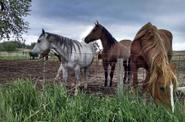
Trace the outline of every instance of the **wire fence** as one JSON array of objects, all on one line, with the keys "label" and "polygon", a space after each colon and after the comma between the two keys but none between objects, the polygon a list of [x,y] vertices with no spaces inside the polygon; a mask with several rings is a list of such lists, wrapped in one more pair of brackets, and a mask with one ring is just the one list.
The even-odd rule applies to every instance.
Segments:
[{"label": "wire fence", "polygon": [[[34,61],[32,57],[31,59],[28,53],[16,54],[17,53],[5,55],[4,57],[4,54],[0,53],[0,84],[9,83],[19,78],[24,79],[29,79],[33,81],[38,87],[42,88],[46,81],[47,82],[56,82],[55,79],[60,63],[57,58],[53,55],[49,55],[49,60],[47,61],[42,60],[37,57],[36,57]],[[124,84],[123,82],[119,82],[119,81],[123,81],[124,73],[124,68],[122,67],[122,63],[117,62],[114,74],[113,81],[113,86],[112,88],[108,87],[103,87],[105,78],[104,77],[104,71],[102,63],[102,59],[98,59],[99,55],[96,55],[92,63],[89,68],[88,83],[88,87],[87,92],[93,93],[95,94],[102,95],[106,94],[111,95],[115,94],[116,90],[130,89],[131,87],[132,81],[128,84]],[[185,86],[185,55],[179,54],[174,54],[172,58],[172,63],[176,64],[176,74],[179,84],[179,86]],[[147,71],[142,68],[141,67],[138,71],[138,80],[141,85],[146,76],[146,72]],[[69,71],[68,80],[68,86],[73,86],[74,83],[75,85],[75,75],[73,71]],[[177,92],[177,95],[180,96],[179,99],[185,99],[185,95],[180,92]],[[69,91],[75,90],[74,89],[74,87],[70,87]],[[62,83],[62,74],[61,72],[60,80]],[[86,82],[82,81],[81,84],[82,85]],[[110,74],[110,68],[109,66],[108,71]],[[117,86],[124,86],[122,87],[118,87],[118,89],[117,88]],[[109,78],[110,80],[110,75]]]},{"label": "wire fence", "polygon": [[[29,53],[24,53],[4,54],[0,53],[0,57],[7,57],[5,58],[0,58],[0,81],[1,83],[5,83],[14,80],[18,78],[28,78],[34,81],[38,84],[42,84],[46,82],[55,82],[55,77],[57,73],[60,63],[57,58],[53,55],[50,55],[48,61],[40,60],[39,61],[37,56],[35,59],[37,60],[32,60],[28,54]],[[88,84],[90,86],[99,87],[100,90],[102,85],[104,85],[104,70],[102,64],[102,60],[98,59],[98,55],[96,55],[91,66],[89,67]],[[172,62],[176,64],[176,75],[178,79],[180,87],[181,86],[185,86],[185,55],[179,54],[174,54],[172,58]],[[120,65],[117,63],[113,79],[113,87],[117,86],[117,81],[121,80],[120,79],[120,76],[124,76],[124,67],[120,73]],[[142,68],[141,67],[138,71],[138,79],[140,83],[145,79],[146,75],[146,71]],[[69,71],[68,80],[71,84],[75,83],[75,75],[73,71]],[[110,74],[110,68],[109,66],[108,71]],[[61,77],[61,82],[62,80],[62,74]],[[130,82],[129,86],[132,83]]]},{"label": "wire fence", "polygon": [[[58,59],[57,58],[51,55],[49,61],[45,62],[44,61],[40,60],[29,60],[31,59],[28,54],[24,53],[25,54],[9,54],[5,56],[4,56],[1,54],[0,53],[0,57],[5,57],[0,59],[0,61],[1,77],[4,77],[5,81],[7,76],[7,79],[11,78],[8,76],[14,76],[14,75],[18,77],[21,76],[21,77],[25,75],[32,78],[33,77],[41,79],[41,77],[46,77],[42,79],[50,80],[54,79],[57,69],[59,66],[60,62],[56,60]],[[185,55],[173,55],[172,60],[172,62],[176,64],[176,74],[179,82],[183,85],[185,78]],[[104,79],[104,72],[101,58],[99,61],[98,56],[96,56],[91,66],[90,67],[89,79],[94,78],[98,79],[102,82]],[[144,79],[146,76],[146,72],[143,68],[139,69],[139,74],[138,78],[140,81]],[[117,72],[118,73],[117,66],[114,75],[114,81],[117,81],[116,76]],[[1,80],[3,79],[1,78],[0,79],[0,80],[2,82],[6,82]],[[43,74],[44,71],[45,76],[39,74]],[[108,69],[110,73],[110,66]],[[50,79],[47,74],[49,73]],[[72,73],[72,76],[74,76],[74,73]],[[6,74],[7,72],[7,75],[6,76],[3,74]],[[69,74],[69,78],[70,80],[70,76]],[[38,59],[37,56],[36,59]],[[45,70],[43,69],[44,67],[45,69]],[[34,73],[32,72],[33,70],[34,72]]]}]

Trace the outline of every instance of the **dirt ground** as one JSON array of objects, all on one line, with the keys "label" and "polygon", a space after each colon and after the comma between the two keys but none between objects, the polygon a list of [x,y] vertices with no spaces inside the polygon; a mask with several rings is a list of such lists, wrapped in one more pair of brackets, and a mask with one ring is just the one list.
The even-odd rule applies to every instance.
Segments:
[{"label": "dirt ground", "polygon": [[[54,79],[56,75],[58,68],[60,64],[59,61],[55,60],[50,60],[45,63],[41,60],[0,60],[0,82],[1,84],[6,83],[8,83],[19,78],[28,78],[38,84],[42,84],[45,79],[48,82],[54,82]],[[116,86],[117,82],[116,82],[119,75],[118,76],[119,72],[117,67],[115,70],[113,82],[113,88],[108,88],[102,87],[104,83],[104,74],[102,65],[100,61],[96,61],[91,65],[88,77],[88,89],[92,91],[104,91],[107,93],[115,91]],[[68,81],[69,85],[76,83],[75,82],[74,72],[69,72],[69,74]],[[142,81],[145,77],[145,71],[141,70],[139,71],[139,80]],[[185,78],[184,72],[180,71],[178,75],[182,80],[182,82]],[[182,85],[185,83],[181,83]],[[128,84],[127,87],[129,87]]]},{"label": "dirt ground", "polygon": [[[0,82],[1,84],[8,83],[15,80],[19,78],[28,78],[35,82],[35,83],[39,85],[43,83],[44,79],[48,82],[55,82],[54,78],[55,78],[58,68],[60,64],[59,61],[55,60],[50,60],[45,63],[45,66],[43,60],[0,60]],[[104,73],[101,61],[95,61],[91,66],[89,71],[88,80],[88,89],[91,91],[102,91],[107,93],[114,92],[116,87],[117,82],[118,72],[119,72],[116,67],[113,80],[113,88],[107,88],[103,87],[104,81]],[[72,71],[69,72],[68,81],[68,85],[74,84],[75,82],[74,72]],[[141,75],[141,77],[146,77],[143,75]],[[61,78],[62,80],[62,76],[61,74]]]},{"label": "dirt ground", "polygon": [[[9,83],[19,78],[27,78],[32,80],[39,85],[43,83],[44,80],[48,82],[55,82],[55,79],[54,79],[57,73],[57,71],[60,65],[59,61],[53,60],[46,61],[45,66],[43,60],[9,60],[11,61],[0,60],[0,83],[2,84]],[[92,91],[104,91],[102,85],[103,87],[104,79],[103,69],[100,62],[100,64],[99,64],[96,63],[91,66],[88,77],[88,89]],[[68,80],[68,86],[70,86],[75,83],[75,79],[74,72],[70,71],[69,73]],[[107,93],[109,92],[113,92],[115,90],[111,90],[115,88],[105,88]],[[114,81],[113,86],[115,87],[116,85],[115,80],[116,82],[116,78],[114,78]],[[61,76],[61,82],[62,80],[62,74]]]}]

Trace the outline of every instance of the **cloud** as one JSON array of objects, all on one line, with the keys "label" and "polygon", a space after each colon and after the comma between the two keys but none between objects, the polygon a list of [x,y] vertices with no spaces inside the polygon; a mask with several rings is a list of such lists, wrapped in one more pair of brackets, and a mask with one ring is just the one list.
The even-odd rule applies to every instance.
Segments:
[{"label": "cloud", "polygon": [[127,38],[132,40],[139,29],[146,23],[150,21],[155,25],[160,28],[164,28],[169,30],[173,33],[174,39],[174,49],[177,50],[181,49],[185,49],[184,39],[185,31],[185,25],[184,27],[185,19],[184,13],[185,11],[185,1],[181,0],[157,0],[153,1],[145,0],[115,0],[117,1],[109,0],[87,0],[83,1],[79,0],[75,0],[71,1],[67,0],[52,0],[54,1],[46,0],[32,0],[31,15],[25,19],[30,23],[30,29],[26,37],[30,40],[34,40],[38,37],[41,32],[42,27],[47,31],[59,34],[73,39],[80,40],[88,33],[94,25],[94,21],[98,20],[108,29],[117,40]]}]

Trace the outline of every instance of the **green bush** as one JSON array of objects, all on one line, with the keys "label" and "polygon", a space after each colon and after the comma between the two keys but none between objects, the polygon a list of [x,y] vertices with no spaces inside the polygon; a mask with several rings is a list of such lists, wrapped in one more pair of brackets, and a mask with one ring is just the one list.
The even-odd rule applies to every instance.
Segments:
[{"label": "green bush", "polygon": [[12,42],[6,42],[0,43],[0,51],[8,51],[6,52],[16,51],[16,50],[18,46],[17,44],[11,41]]},{"label": "green bush", "polygon": [[32,45],[27,45],[24,43],[17,41],[6,41],[1,43],[0,44],[0,51],[7,51],[8,52],[15,51],[19,48],[23,48],[32,49],[35,43],[30,44]]}]

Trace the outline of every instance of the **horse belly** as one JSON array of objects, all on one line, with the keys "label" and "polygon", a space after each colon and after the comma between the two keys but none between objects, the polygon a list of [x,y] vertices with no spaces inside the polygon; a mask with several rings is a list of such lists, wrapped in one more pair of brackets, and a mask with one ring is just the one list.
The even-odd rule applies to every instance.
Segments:
[{"label": "horse belly", "polygon": [[84,46],[81,50],[81,54],[79,60],[80,60],[79,64],[80,62],[81,67],[86,67],[90,65],[91,64],[93,60],[93,55],[94,57],[93,52],[90,46]]},{"label": "horse belly", "polygon": [[[92,52],[88,52],[84,53],[80,52],[82,53],[74,53],[71,58],[71,62],[70,60],[71,64],[70,62],[70,67],[76,67],[74,66],[79,65],[81,68],[89,66],[92,62],[93,58],[93,56]],[[83,51],[82,49],[81,51]]]},{"label": "horse belly", "polygon": [[92,62],[93,61],[93,57],[92,54],[87,54],[87,55],[82,57],[81,59],[80,57],[80,62],[79,62],[81,67],[85,67],[89,66]]}]

